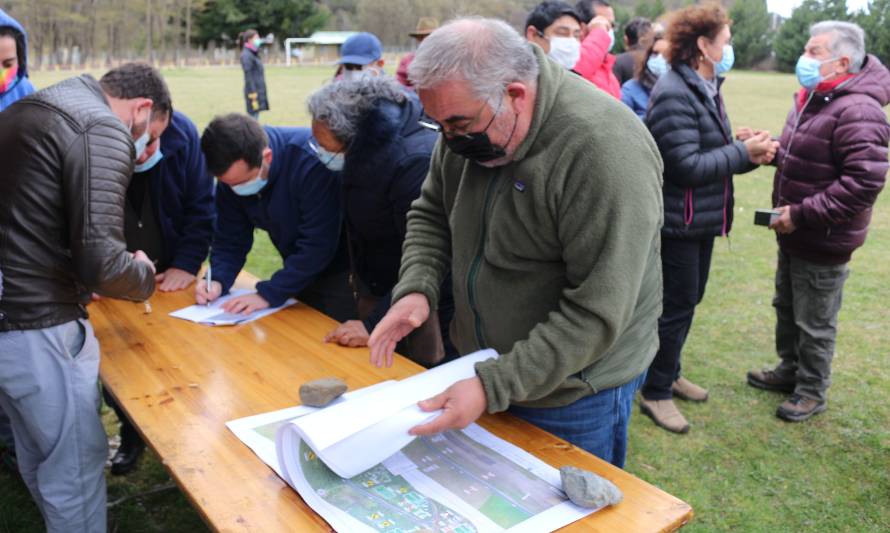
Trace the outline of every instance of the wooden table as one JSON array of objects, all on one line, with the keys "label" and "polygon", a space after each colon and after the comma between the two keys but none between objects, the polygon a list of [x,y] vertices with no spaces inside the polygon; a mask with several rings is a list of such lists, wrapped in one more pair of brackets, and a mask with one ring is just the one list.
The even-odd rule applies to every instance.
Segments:
[{"label": "wooden table", "polygon": [[[350,349],[322,343],[323,336],[336,322],[301,304],[249,324],[232,327],[208,327],[169,317],[167,313],[193,303],[193,290],[152,296],[152,314],[145,314],[144,304],[104,299],[89,306],[102,353],[101,378],[210,527],[219,531],[326,531],[331,529],[304,501],[225,427],[227,421],[299,404],[298,386],[304,381],[329,376],[340,377],[354,390],[387,379],[401,379],[421,371],[421,367],[400,356],[389,370],[370,366],[367,349]],[[482,417],[480,425],[556,467],[570,464],[596,472],[614,482],[625,493],[623,502],[568,526],[564,531],[660,531],[677,529],[693,517],[690,505],[645,482],[517,418],[504,414]],[[242,275],[240,285],[250,284],[250,277]]]}]

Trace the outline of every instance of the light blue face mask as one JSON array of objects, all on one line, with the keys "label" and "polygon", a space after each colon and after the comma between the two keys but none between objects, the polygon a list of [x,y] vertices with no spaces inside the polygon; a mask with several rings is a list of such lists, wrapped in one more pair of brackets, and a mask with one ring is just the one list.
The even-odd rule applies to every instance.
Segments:
[{"label": "light blue face mask", "polygon": [[330,170],[336,172],[342,171],[345,164],[345,153],[336,153],[327,151],[322,147],[318,145],[314,147],[320,162]]},{"label": "light blue face mask", "polygon": [[714,62],[711,58],[706,55],[705,57],[714,64],[715,74],[719,76],[728,72],[731,70],[734,64],[734,50],[732,44],[726,44],[723,48],[723,54],[722,59],[718,62]]},{"label": "light blue face mask", "polygon": [[136,164],[134,167],[134,172],[137,173],[146,172],[152,168],[161,160],[163,156],[162,152],[159,147],[152,156],[141,164]]},{"label": "light blue face mask", "polygon": [[[148,118],[146,122],[145,131],[138,139],[134,140],[134,146],[136,155],[136,159],[139,159],[144,153],[149,143],[150,137],[149,132],[149,128],[151,120],[151,111],[149,111]],[[132,128],[132,123],[130,127]]]},{"label": "light blue face mask", "polygon": [[614,46],[615,42],[615,32],[613,27],[608,30],[608,34],[610,38],[610,43],[607,52],[611,52]]},{"label": "light blue face mask", "polygon": [[230,187],[234,193],[240,196],[251,196],[260,192],[268,183],[267,179],[262,177],[265,164],[262,164],[260,171],[255,179],[236,185]]},{"label": "light blue face mask", "polygon": [[802,55],[797,62],[795,70],[798,80],[803,88],[810,90],[814,89],[820,82],[825,80],[820,71],[821,65],[838,60],[834,58],[823,61],[803,55]]},{"label": "light blue face mask", "polygon": [[661,54],[655,54],[651,55],[647,61],[647,68],[657,77],[661,76],[668,71],[669,67],[666,60]]}]

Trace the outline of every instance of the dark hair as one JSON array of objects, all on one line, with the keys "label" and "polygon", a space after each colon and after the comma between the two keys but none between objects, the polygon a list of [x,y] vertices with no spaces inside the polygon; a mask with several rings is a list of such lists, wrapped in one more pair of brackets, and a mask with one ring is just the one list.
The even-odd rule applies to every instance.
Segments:
[{"label": "dark hair", "polygon": [[698,67],[701,52],[697,43],[698,37],[703,36],[713,41],[724,27],[731,23],[724,8],[718,4],[711,4],[707,5],[692,5],[677,11],[671,18],[669,22],[666,37],[670,43],[667,53],[667,59],[672,66],[684,64],[694,68]]},{"label": "dark hair", "polygon": [[651,56],[657,43],[664,38],[663,33],[659,32],[654,35],[651,43],[647,48],[644,53],[637,58],[637,62],[635,70],[635,76],[643,87],[650,93],[658,78],[648,67],[648,60]]},{"label": "dark hair", "polygon": [[652,28],[652,24],[650,20],[642,17],[635,17],[626,24],[624,34],[628,41],[630,47],[636,46],[639,42],[640,38],[644,36],[650,32]]},{"label": "dark hair", "polygon": [[557,0],[547,0],[535,6],[528,16],[526,21],[525,28],[530,26],[534,27],[542,33],[559,18],[563,16],[569,16],[575,19],[580,23],[583,23],[580,16],[575,9],[565,2]]},{"label": "dark hair", "polygon": [[238,160],[244,160],[250,169],[262,166],[262,150],[268,146],[267,135],[258,121],[246,115],[232,113],[215,117],[207,126],[203,132],[201,139],[201,148],[205,156],[207,167],[213,175],[218,177],[223,174]]},{"label": "dark hair", "polygon": [[154,115],[162,114],[169,118],[173,111],[170,93],[166,83],[158,71],[147,63],[127,63],[108,71],[100,80],[100,84],[104,92],[115,98],[124,99],[146,98],[152,100],[152,111]]},{"label": "dark hair", "polygon": [[242,47],[254,37],[258,35],[257,30],[251,28],[239,33],[237,38],[238,46]]},{"label": "dark hair", "polygon": [[594,17],[594,7],[611,7],[611,3],[606,0],[579,0],[575,6],[575,10],[584,20],[581,22],[590,22]]}]

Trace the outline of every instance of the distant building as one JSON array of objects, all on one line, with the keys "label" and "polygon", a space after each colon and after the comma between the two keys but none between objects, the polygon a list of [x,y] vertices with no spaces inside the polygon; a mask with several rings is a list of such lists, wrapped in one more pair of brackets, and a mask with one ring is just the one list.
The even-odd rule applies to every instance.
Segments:
[{"label": "distant building", "polygon": [[358,33],[351,31],[318,31],[306,38],[289,38],[285,40],[286,61],[289,66],[293,57],[299,62],[324,63],[333,63],[339,58],[341,45],[350,37]]}]

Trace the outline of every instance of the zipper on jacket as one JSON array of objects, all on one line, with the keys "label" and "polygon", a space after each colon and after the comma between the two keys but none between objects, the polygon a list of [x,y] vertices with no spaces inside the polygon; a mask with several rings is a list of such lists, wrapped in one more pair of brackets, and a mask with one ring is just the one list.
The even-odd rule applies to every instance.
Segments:
[{"label": "zipper on jacket", "polygon": [[[804,113],[810,102],[811,102],[816,91],[811,91],[811,92],[807,99],[801,107],[797,114],[788,142],[788,146],[785,148],[785,152],[781,162],[781,168],[779,173],[777,201],[780,205],[783,197],[783,189],[785,178],[785,163],[790,152],[799,126]],[[793,100],[793,105],[796,109],[797,103],[796,96]],[[779,169],[778,164],[776,169]],[[778,205],[773,207],[779,207]]]},{"label": "zipper on jacket", "polygon": [[482,214],[482,226],[477,253],[472,263],[467,279],[467,287],[469,304],[474,317],[475,334],[477,343],[479,348],[483,349],[487,347],[482,330],[481,317],[476,304],[475,282],[482,261],[487,233],[488,220],[487,215],[490,205],[492,193],[498,179],[493,178],[487,187]]}]

